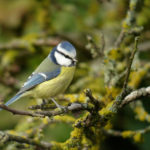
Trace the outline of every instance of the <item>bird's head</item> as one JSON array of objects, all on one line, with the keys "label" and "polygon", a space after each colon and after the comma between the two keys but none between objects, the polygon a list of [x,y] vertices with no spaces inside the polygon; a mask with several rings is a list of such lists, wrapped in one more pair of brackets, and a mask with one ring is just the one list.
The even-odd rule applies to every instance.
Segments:
[{"label": "bird's head", "polygon": [[77,61],[76,58],[76,50],[74,46],[70,43],[66,41],[59,43],[51,52],[49,56],[50,56],[51,59],[54,63],[59,65],[68,67],[69,66],[75,66]]}]

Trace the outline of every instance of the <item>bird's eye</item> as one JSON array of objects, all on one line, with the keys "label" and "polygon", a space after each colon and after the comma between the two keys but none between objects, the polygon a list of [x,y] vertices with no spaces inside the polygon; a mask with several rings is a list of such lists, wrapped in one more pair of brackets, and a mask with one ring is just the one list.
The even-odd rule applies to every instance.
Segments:
[{"label": "bird's eye", "polygon": [[64,56],[64,57],[72,60],[73,59],[69,56],[60,51],[56,50],[56,51]]},{"label": "bird's eye", "polygon": [[65,57],[71,59],[71,57],[69,57],[69,56],[64,54]]}]

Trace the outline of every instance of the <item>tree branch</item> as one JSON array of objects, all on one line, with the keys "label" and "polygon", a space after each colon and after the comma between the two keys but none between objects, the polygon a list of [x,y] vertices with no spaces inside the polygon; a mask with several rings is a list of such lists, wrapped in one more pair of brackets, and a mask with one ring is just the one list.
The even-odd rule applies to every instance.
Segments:
[{"label": "tree branch", "polygon": [[70,112],[71,111],[75,111],[79,110],[77,111],[84,110],[90,110],[90,108],[89,108],[87,103],[73,103],[69,106],[66,106],[61,109],[58,109],[58,108],[52,111],[37,111],[33,113],[34,112],[24,111],[13,109],[3,104],[0,104],[0,108],[1,108],[10,112],[14,114],[15,115],[22,115],[27,116],[38,117],[42,117],[49,116],[49,117],[58,115]]},{"label": "tree branch", "polygon": [[34,140],[29,138],[27,138],[20,136],[13,135],[2,131],[0,131],[0,141],[4,142],[2,143],[10,141],[15,141],[19,143],[23,143],[32,145],[43,148],[44,149],[48,149],[46,150],[51,149],[52,145],[52,144],[47,142]]},{"label": "tree branch", "polygon": [[53,111],[40,111],[34,112],[41,115],[50,117],[53,116],[59,115],[73,111],[87,110],[91,109],[89,108],[87,103],[72,103],[70,106],[66,106],[61,109],[58,109],[58,108]]},{"label": "tree branch", "polygon": [[129,59],[128,67],[127,68],[127,72],[124,83],[123,88],[123,92],[125,92],[125,90],[126,90],[129,77],[131,69],[131,68],[135,54],[136,53],[138,48],[137,48],[139,37],[136,37],[135,40],[134,50],[133,50]]},{"label": "tree branch", "polygon": [[142,27],[137,27],[133,28],[136,18],[135,17],[136,5],[137,7],[138,0],[130,0],[129,8],[127,12],[126,17],[123,22],[122,24],[122,28],[120,34],[117,39],[115,43],[115,47],[117,48],[119,47],[126,36],[126,35],[130,34],[131,35],[139,35],[141,33],[142,29]]},{"label": "tree branch", "polygon": [[[29,43],[27,41],[23,40],[16,40],[9,43],[3,44],[0,43],[0,49],[1,51],[12,49],[18,50],[23,49],[28,49]],[[50,37],[46,38],[40,39],[34,39],[36,40],[32,42],[34,43],[30,43],[34,46],[55,46],[62,40],[59,38],[55,38]]]},{"label": "tree branch", "polygon": [[[116,131],[116,130],[112,130],[113,129],[105,130],[104,128],[103,131],[106,135],[109,135],[109,136],[119,136],[119,137],[122,137],[123,136],[123,132],[126,132],[126,131]],[[147,127],[143,129],[140,129],[140,130],[131,131],[131,136],[134,136],[136,133],[144,134],[150,132],[150,126]],[[128,132],[128,131],[127,132]]]},{"label": "tree branch", "polygon": [[120,101],[121,102],[126,94],[127,90],[125,89],[127,89],[127,85],[129,77],[131,70],[131,68],[135,54],[136,53],[138,48],[137,48],[139,37],[135,37],[135,43],[134,48],[129,59],[129,62],[127,68],[125,79],[123,86],[122,91],[118,97],[117,95],[116,101],[119,102],[118,104],[120,104]]},{"label": "tree branch", "polygon": [[10,112],[15,115],[22,115],[26,116],[39,117],[44,117],[44,116],[39,114],[26,111],[24,111],[13,109],[3,104],[0,104],[0,108],[1,108]]},{"label": "tree branch", "polygon": [[132,92],[128,95],[125,97],[120,106],[120,108],[121,108],[130,103],[142,97],[149,96],[150,96],[150,86],[149,86],[145,88],[142,88],[138,90]]}]

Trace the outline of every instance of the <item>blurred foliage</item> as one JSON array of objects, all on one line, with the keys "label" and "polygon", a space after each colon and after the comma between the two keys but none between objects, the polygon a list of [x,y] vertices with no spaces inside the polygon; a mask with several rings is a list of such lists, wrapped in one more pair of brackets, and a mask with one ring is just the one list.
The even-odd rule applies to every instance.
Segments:
[{"label": "blurred foliage", "polygon": [[[133,48],[134,39],[137,29],[141,31],[139,47],[139,50],[135,57],[128,84],[130,90],[133,90],[150,85],[150,52],[150,32],[149,28],[150,24],[150,0],[132,0],[133,4],[128,0],[62,0],[58,1],[52,0],[0,0],[0,98],[6,101],[16,93],[27,78],[41,61],[45,58],[53,47],[62,40],[67,40],[73,43],[77,49],[78,58],[78,62],[74,80],[68,89],[63,97],[68,99],[72,102],[86,102],[87,99],[83,93],[84,89],[90,88],[93,94],[97,99],[101,99],[108,108],[113,103],[111,103],[121,91],[125,77],[125,73],[130,55]],[[146,98],[140,103],[134,103],[124,108],[113,118],[111,123],[107,123],[105,128],[112,128],[118,130],[123,131],[123,138],[109,137],[104,137],[98,134],[100,133],[96,127],[89,129],[92,132],[90,136],[94,135],[96,144],[91,147],[92,143],[86,136],[79,140],[84,145],[88,144],[88,148],[94,150],[102,149],[105,150],[122,149],[143,150],[149,150],[150,145],[149,141],[150,137],[150,133],[146,134],[143,139],[140,134],[134,134],[131,140],[125,138],[131,136],[134,130],[144,128],[150,124],[149,114],[150,101]],[[86,113],[76,113],[42,119],[38,118],[16,116],[4,111],[0,111],[0,130],[6,130],[10,133],[22,136],[26,136],[33,139],[57,142],[64,142],[60,147],[65,149],[69,144],[71,138],[78,137],[83,133],[82,129],[74,128],[73,123],[79,119],[86,116]],[[29,106],[40,102],[35,100],[22,99],[11,106],[15,108],[26,110]],[[20,144],[14,142],[0,146],[1,150],[11,150],[20,149]],[[122,40],[119,46],[115,47],[116,40],[119,36],[121,30],[127,34]],[[39,43],[41,39],[46,39],[49,38],[53,40],[48,44]],[[107,114],[106,109],[102,109],[99,113],[102,115]],[[27,149],[34,149],[34,147],[27,145],[23,146]],[[67,102],[59,101],[63,105],[67,105]],[[140,27],[143,27],[142,33]],[[92,40],[90,42],[89,35]]]}]

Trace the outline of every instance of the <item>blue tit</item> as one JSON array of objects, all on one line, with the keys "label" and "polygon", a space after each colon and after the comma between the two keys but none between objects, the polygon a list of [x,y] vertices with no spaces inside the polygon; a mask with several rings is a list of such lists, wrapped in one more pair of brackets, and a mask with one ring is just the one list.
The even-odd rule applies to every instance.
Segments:
[{"label": "blue tit", "polygon": [[27,96],[35,98],[47,99],[52,98],[64,92],[69,85],[73,78],[75,70],[76,62],[76,50],[74,46],[70,43],[66,41],[60,43],[55,47],[52,50],[49,54],[41,63],[33,73],[29,76],[27,80],[17,94],[6,103],[7,106],[20,99]]}]

